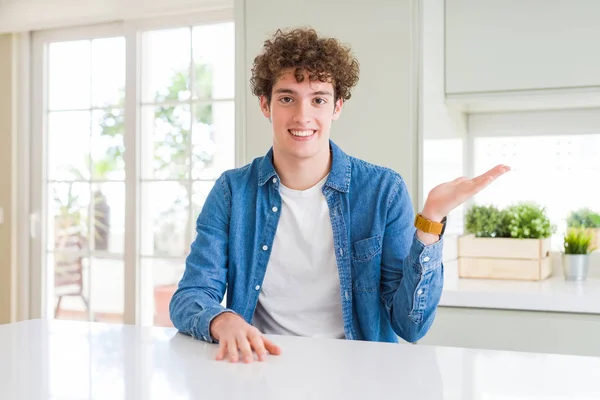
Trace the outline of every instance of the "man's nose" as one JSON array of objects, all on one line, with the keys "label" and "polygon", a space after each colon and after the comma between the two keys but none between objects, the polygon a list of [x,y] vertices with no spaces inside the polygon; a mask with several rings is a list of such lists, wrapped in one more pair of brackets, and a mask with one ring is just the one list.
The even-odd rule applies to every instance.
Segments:
[{"label": "man's nose", "polygon": [[306,102],[299,102],[297,107],[296,108],[296,112],[294,117],[294,121],[296,122],[303,123],[309,122],[311,118],[311,105]]}]

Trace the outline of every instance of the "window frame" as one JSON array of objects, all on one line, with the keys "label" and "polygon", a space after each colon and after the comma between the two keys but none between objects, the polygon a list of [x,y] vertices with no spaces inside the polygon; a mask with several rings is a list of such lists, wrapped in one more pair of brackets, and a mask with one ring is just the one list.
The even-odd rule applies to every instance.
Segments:
[{"label": "window frame", "polygon": [[[465,162],[467,166],[468,176],[473,176],[475,160],[475,140],[479,138],[504,137],[556,136],[600,134],[600,108],[576,108],[570,109],[558,108],[547,110],[518,110],[512,111],[471,113],[467,114],[467,126]],[[551,256],[553,260],[553,277],[561,276],[561,270],[560,251],[551,250]],[[600,249],[590,254],[590,270],[595,269],[600,271]],[[470,200],[465,206],[467,207],[474,203]]]},{"label": "window frame", "polygon": [[[57,41],[88,40],[118,36],[124,37],[126,46],[125,67],[124,142],[125,148],[134,150],[125,152],[125,240],[123,257],[124,267],[124,310],[123,320],[124,324],[151,325],[153,320],[142,314],[143,291],[145,275],[140,266],[140,197],[141,187],[140,148],[141,72],[142,64],[140,47],[142,34],[146,31],[184,27],[225,22],[235,22],[233,8],[217,8],[201,12],[156,18],[136,19],[81,27],[57,29],[35,32],[31,36],[31,55],[30,59],[31,83],[31,104],[28,165],[30,170],[29,194],[29,265],[26,272],[29,277],[28,318],[46,318],[48,307],[46,303],[48,292],[45,285],[48,279],[46,264],[47,234],[46,230],[47,212],[46,208],[47,200],[46,186],[47,176],[47,128],[46,113],[48,101],[47,85],[48,69],[48,43]],[[241,127],[236,122],[234,135],[236,168],[244,162],[240,149],[243,144]],[[239,115],[239,86],[236,82],[234,96],[235,116]],[[235,79],[239,78],[237,61],[235,67]],[[235,40],[239,37],[236,25]],[[238,42],[234,53],[238,56]]]}]

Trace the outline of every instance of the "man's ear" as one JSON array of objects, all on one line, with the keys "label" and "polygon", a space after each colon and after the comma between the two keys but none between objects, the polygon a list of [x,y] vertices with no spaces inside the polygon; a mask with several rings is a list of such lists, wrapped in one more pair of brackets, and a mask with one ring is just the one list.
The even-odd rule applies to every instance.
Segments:
[{"label": "man's ear", "polygon": [[271,116],[270,107],[269,101],[266,96],[262,95],[260,97],[260,107],[262,112],[264,116],[270,120]]},{"label": "man's ear", "polygon": [[339,117],[341,113],[343,106],[343,99],[341,98],[337,100],[335,104],[333,116],[333,120],[337,120]]}]

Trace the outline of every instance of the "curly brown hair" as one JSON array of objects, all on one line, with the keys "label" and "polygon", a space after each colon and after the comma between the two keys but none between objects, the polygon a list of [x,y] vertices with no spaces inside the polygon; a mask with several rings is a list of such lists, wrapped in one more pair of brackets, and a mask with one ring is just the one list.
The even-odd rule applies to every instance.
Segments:
[{"label": "curly brown hair", "polygon": [[351,97],[351,89],[357,84],[359,77],[359,63],[353,55],[350,48],[342,44],[336,38],[320,38],[314,29],[293,29],[285,32],[279,29],[272,38],[264,42],[263,52],[255,58],[250,81],[253,94],[257,96],[266,96],[270,105],[273,86],[286,69],[294,68],[296,81],[300,83],[304,80],[304,72],[307,72],[310,81],[332,82],[334,89],[335,100],[342,99],[348,101]]}]

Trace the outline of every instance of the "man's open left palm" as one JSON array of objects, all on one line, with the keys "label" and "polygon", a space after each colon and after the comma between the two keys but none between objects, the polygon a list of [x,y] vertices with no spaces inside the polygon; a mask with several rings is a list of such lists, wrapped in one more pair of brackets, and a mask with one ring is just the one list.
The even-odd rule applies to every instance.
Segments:
[{"label": "man's open left palm", "polygon": [[501,164],[474,178],[460,177],[452,181],[441,184],[435,187],[430,191],[425,204],[425,208],[431,211],[433,218],[441,218],[447,215],[454,209],[465,202],[473,196],[478,193],[499,177],[510,170],[510,167]]}]

